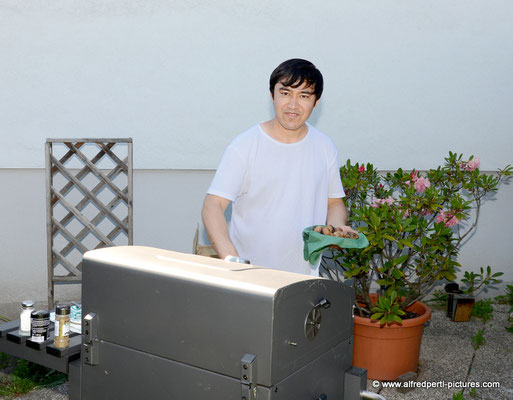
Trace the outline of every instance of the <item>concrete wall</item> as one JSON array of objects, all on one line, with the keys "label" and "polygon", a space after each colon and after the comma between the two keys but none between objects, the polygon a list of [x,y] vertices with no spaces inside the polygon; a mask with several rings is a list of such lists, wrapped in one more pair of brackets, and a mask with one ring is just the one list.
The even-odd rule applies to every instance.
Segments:
[{"label": "concrete wall", "polygon": [[[43,301],[47,299],[46,251],[45,178],[43,169],[0,169],[0,186],[4,195],[0,196],[0,219],[2,228],[0,232],[0,304],[15,303],[27,298]],[[136,170],[134,174],[134,244],[143,245],[190,253],[196,225],[200,220],[200,211],[204,195],[213,176],[214,171],[148,170]],[[462,249],[460,261],[465,268],[473,270],[489,265],[495,270],[505,272],[504,282],[513,282],[513,248],[510,241],[513,236],[513,215],[510,210],[513,197],[513,185],[503,186],[496,199],[486,202],[483,207],[480,222],[475,234]],[[56,299],[80,298],[79,285],[63,285],[56,288]],[[200,242],[207,243],[203,231]],[[499,293],[492,290],[487,296],[494,296]]]},{"label": "concrete wall", "polygon": [[332,136],[344,158],[375,163],[382,169],[409,168],[428,169],[451,150],[481,156],[484,169],[493,169],[511,163],[513,104],[513,3],[509,0],[322,0],[217,0],[0,0],[0,130],[2,137],[0,168],[43,168],[44,160],[41,145],[47,137],[134,137],[136,169],[214,169],[228,141],[245,128],[272,117],[268,89],[268,75],[281,61],[295,56],[313,60],[326,77],[325,93],[311,121]]}]

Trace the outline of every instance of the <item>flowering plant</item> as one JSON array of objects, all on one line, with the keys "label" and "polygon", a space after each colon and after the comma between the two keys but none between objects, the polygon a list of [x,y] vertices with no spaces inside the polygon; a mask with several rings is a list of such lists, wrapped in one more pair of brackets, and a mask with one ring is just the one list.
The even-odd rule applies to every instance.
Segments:
[{"label": "flowering plant", "polygon": [[[346,194],[345,200],[353,226],[368,237],[369,246],[363,250],[351,249],[342,249],[333,256],[334,265],[328,261],[323,264],[330,278],[338,280],[351,279],[356,292],[356,305],[359,315],[386,323],[401,322],[407,308],[414,302],[423,298],[438,280],[454,280],[460,264],[456,261],[460,245],[477,226],[483,200],[487,194],[496,192],[501,182],[511,175],[512,167],[501,168],[493,175],[482,173],[478,169],[480,162],[476,156],[464,161],[463,156],[450,152],[443,165],[425,172],[415,170],[408,172],[399,169],[395,172],[379,173],[372,164],[352,165],[349,159],[340,171]],[[371,288],[377,288],[378,300],[374,305],[370,296]]]}]

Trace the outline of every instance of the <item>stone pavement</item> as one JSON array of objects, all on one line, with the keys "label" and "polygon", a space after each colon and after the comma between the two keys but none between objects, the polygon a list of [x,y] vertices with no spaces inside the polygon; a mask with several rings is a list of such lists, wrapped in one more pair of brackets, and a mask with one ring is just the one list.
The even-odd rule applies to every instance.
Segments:
[{"label": "stone pavement", "polygon": [[[462,323],[451,322],[446,316],[444,310],[434,308],[430,325],[425,328],[422,345],[418,375],[416,379],[417,384],[426,386],[430,384],[439,387],[419,387],[404,393],[395,388],[385,388],[382,382],[368,381],[368,390],[379,393],[388,400],[409,400],[426,399],[433,400],[444,399],[451,400],[453,395],[462,389],[466,400],[474,399],[501,400],[513,399],[513,334],[506,331],[504,327],[508,326],[509,305],[494,305],[494,317],[484,325],[480,320],[473,318],[470,322]],[[33,391],[26,395],[16,398],[26,400],[67,400],[67,383],[53,388]],[[447,388],[449,384],[462,386],[479,383],[481,385],[496,381],[501,387],[491,388],[477,388],[472,397],[469,388]],[[472,337],[483,327],[486,343],[476,350],[472,347]]]},{"label": "stone pavement", "polygon": [[[432,309],[432,318],[429,326],[425,327],[422,343],[418,375],[415,381],[422,385],[432,384],[439,387],[422,387],[403,393],[396,388],[385,388],[381,382],[368,381],[368,390],[379,393],[388,400],[445,399],[452,399],[452,395],[462,390],[466,399],[504,400],[513,398],[513,333],[507,332],[509,311],[510,305],[494,305],[494,317],[484,325],[484,336],[486,343],[476,350],[472,347],[472,338],[484,324],[478,319],[472,318],[470,322],[452,322],[445,316],[445,310]],[[499,388],[476,388],[474,396],[471,396],[470,387],[463,389],[463,385],[478,384],[482,386],[490,382],[498,382]],[[440,387],[446,384],[461,385],[461,388]]]}]

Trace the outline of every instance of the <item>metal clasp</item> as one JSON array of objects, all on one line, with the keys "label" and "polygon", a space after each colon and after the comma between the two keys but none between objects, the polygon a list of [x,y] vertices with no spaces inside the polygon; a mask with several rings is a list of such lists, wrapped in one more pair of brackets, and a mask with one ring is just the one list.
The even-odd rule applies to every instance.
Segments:
[{"label": "metal clasp", "polygon": [[246,353],[241,360],[241,400],[253,400],[257,399],[257,379],[256,360],[256,356],[252,354]]},{"label": "metal clasp", "polygon": [[83,322],[83,333],[82,356],[85,364],[92,365],[99,365],[99,350],[98,327],[99,320],[98,316],[94,313],[89,313],[84,317]]}]

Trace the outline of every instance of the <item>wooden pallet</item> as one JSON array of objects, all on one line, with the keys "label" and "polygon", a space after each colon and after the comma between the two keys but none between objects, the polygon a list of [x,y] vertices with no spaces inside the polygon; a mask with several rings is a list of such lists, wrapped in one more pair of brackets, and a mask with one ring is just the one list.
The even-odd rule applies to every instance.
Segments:
[{"label": "wooden pallet", "polygon": [[[55,283],[81,283],[81,256],[88,250],[119,244],[133,244],[132,177],[132,139],[46,139],[46,173],[47,247],[48,289],[48,308],[52,309],[54,305]],[[123,160],[115,153],[118,146],[126,146],[126,156]],[[119,205],[125,211],[121,217],[115,210]],[[56,177],[65,182],[61,187],[56,187]],[[108,194],[108,201],[99,197],[105,190]],[[61,241],[60,246],[56,245],[57,237]],[[119,237],[127,239],[120,243]],[[61,272],[57,273],[57,267],[61,267]],[[116,179],[125,174],[126,178]],[[67,273],[62,274],[62,266]],[[59,206],[61,215],[56,212]],[[93,149],[93,153],[84,151]],[[57,150],[62,150],[59,156]],[[123,181],[121,185],[115,182]],[[76,251],[80,254],[78,258]]]}]

